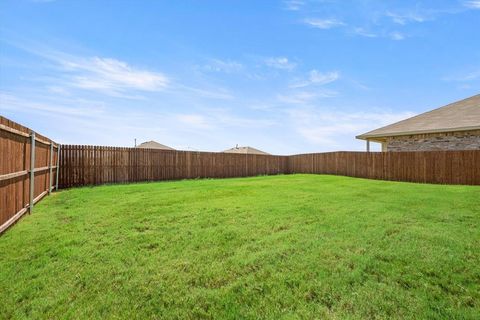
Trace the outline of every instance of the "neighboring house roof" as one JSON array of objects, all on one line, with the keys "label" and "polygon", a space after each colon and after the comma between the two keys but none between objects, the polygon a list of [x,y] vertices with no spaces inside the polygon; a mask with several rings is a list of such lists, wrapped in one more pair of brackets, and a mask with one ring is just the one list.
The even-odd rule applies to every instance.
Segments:
[{"label": "neighboring house roof", "polygon": [[159,143],[155,141],[146,141],[148,142],[144,142],[138,145],[137,148],[144,148],[153,149],[172,150],[176,150],[170,147]]},{"label": "neighboring house roof", "polygon": [[225,153],[229,153],[248,154],[267,155],[269,155],[270,154],[265,152],[249,146],[240,147],[236,146],[236,147],[223,151]]},{"label": "neighboring house roof", "polygon": [[378,129],[365,133],[356,137],[359,139],[369,139],[373,140],[388,137],[395,136],[419,134],[445,132],[475,130],[480,129],[480,94],[474,96],[418,115]]}]

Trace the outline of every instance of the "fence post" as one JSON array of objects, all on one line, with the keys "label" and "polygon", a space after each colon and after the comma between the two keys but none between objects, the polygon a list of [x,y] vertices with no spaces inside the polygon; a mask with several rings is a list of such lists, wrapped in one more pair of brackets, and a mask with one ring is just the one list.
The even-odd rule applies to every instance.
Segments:
[{"label": "fence post", "polygon": [[50,152],[49,169],[49,179],[48,190],[48,194],[51,194],[53,178],[52,176],[53,164],[53,143],[51,140],[50,145]]},{"label": "fence post", "polygon": [[57,160],[56,177],[56,183],[55,190],[58,191],[58,185],[60,165],[60,156],[61,146],[59,143],[57,146]]},{"label": "fence post", "polygon": [[34,202],[34,183],[35,175],[34,177],[35,163],[35,133],[33,130],[31,133],[31,143],[30,172],[30,190],[29,213],[31,214],[33,210]]}]

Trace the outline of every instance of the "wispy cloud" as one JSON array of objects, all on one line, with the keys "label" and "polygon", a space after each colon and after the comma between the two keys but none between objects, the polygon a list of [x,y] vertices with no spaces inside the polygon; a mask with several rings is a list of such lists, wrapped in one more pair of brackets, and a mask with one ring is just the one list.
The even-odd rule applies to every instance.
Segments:
[{"label": "wispy cloud", "polygon": [[464,2],[464,6],[468,8],[475,9],[480,9],[480,0],[472,0]]},{"label": "wispy cloud", "polygon": [[338,94],[337,92],[332,90],[323,89],[321,90],[317,90],[314,92],[303,91],[280,94],[277,96],[277,100],[282,103],[289,104],[308,104],[313,101],[319,98],[331,98],[337,96]]},{"label": "wispy cloud", "polygon": [[191,92],[201,97],[222,100],[231,100],[235,98],[233,94],[229,91],[221,87],[211,88],[203,89],[205,88],[199,88],[193,87],[177,84],[177,90],[176,92],[185,94],[186,93]]},{"label": "wispy cloud", "polygon": [[308,18],[303,20],[304,23],[312,27],[322,29],[329,29],[337,27],[343,26],[346,24],[341,21],[334,18],[323,19],[317,18]]},{"label": "wispy cloud", "polygon": [[210,59],[208,63],[202,67],[203,70],[213,72],[220,72],[231,73],[243,71],[244,67],[241,63],[232,60]]},{"label": "wispy cloud", "polygon": [[[94,56],[86,56],[76,55],[52,49],[46,46],[31,43],[28,45],[24,44],[10,43],[16,47],[44,59],[43,63],[49,74],[54,76],[46,76],[38,80],[44,83],[45,87],[49,92],[62,95],[81,94],[86,91],[118,98],[141,100],[147,100],[147,93],[166,93],[185,97],[214,99],[221,100],[230,100],[234,98],[231,92],[222,87],[213,85],[211,81],[205,81],[205,79],[185,81],[189,83],[196,82],[195,85],[185,84],[180,80],[171,78],[164,73],[151,69],[137,67],[119,59]],[[243,70],[243,65],[235,61],[215,59],[211,59],[209,65],[205,66],[204,70],[230,72]]]},{"label": "wispy cloud", "polygon": [[318,85],[323,85],[336,81],[340,78],[340,73],[337,71],[325,72],[321,72],[315,69],[310,71],[308,77],[305,79],[298,81],[297,81],[290,85],[290,88],[300,88],[315,84]]},{"label": "wispy cloud", "polygon": [[277,123],[272,119],[263,119],[256,117],[243,117],[233,114],[228,108],[211,108],[202,110],[201,113],[175,114],[175,119],[181,123],[187,125],[189,129],[199,129],[212,130],[221,129],[223,130],[235,127],[242,128],[254,128],[271,126]]},{"label": "wispy cloud", "polygon": [[0,110],[21,110],[39,113],[44,113],[46,114],[53,113],[66,116],[76,117],[80,116],[85,117],[94,117],[105,112],[105,105],[100,102],[74,98],[63,101],[57,98],[56,100],[37,100],[33,101],[30,99],[25,99],[9,92],[0,92]]},{"label": "wispy cloud", "polygon": [[196,114],[180,114],[175,117],[180,121],[180,122],[194,128],[203,129],[210,129],[213,127],[212,126],[208,121],[204,115]]},{"label": "wispy cloud", "polygon": [[[344,31],[348,34],[352,34],[358,36],[369,38],[385,38],[397,41],[402,40],[406,38],[405,34],[398,31],[387,32],[384,27],[383,30],[372,31],[363,27],[352,27],[341,21],[336,19],[305,19],[304,23],[313,27],[326,30],[338,27],[343,27]],[[421,20],[420,16],[408,15],[403,16],[399,15],[395,15],[395,19],[396,23],[400,24],[404,24],[408,21],[414,20],[419,22]]]},{"label": "wispy cloud", "polygon": [[168,87],[170,80],[165,74],[158,72],[132,66],[126,62],[113,58],[95,56],[87,57],[69,54],[64,52],[52,50],[43,46],[27,46],[21,43],[18,47],[50,62],[50,64],[46,66],[54,71],[55,75],[52,79],[58,83],[49,85],[58,88],[70,87],[99,92],[113,96],[130,97],[133,91],[146,91],[150,92],[161,91]]},{"label": "wispy cloud", "polygon": [[319,109],[308,108],[300,109],[296,108],[291,110],[289,113],[296,131],[309,142],[325,147],[337,148],[341,145],[344,138],[349,138],[356,135],[375,128],[413,116],[414,114],[410,112],[352,112],[336,111],[329,109]]},{"label": "wispy cloud", "polygon": [[357,35],[364,36],[362,37],[375,38],[379,36],[377,34],[367,30],[365,28],[359,27],[357,27],[353,29],[353,33]]},{"label": "wispy cloud", "polygon": [[386,14],[386,16],[391,18],[394,23],[402,25],[405,25],[410,22],[423,22],[427,20],[428,18],[420,13],[414,12],[400,13],[396,13],[388,11]]},{"label": "wispy cloud", "polygon": [[442,80],[447,81],[465,82],[474,81],[480,79],[480,69],[478,70],[476,70],[468,72],[462,74],[458,74],[453,76],[447,76],[442,78]]},{"label": "wispy cloud", "polygon": [[36,128],[63,143],[89,144],[94,143],[102,145],[118,145],[123,146],[133,144],[133,138],[144,141],[153,139],[174,147],[189,145],[201,150],[216,150],[221,146],[228,146],[231,142],[231,138],[235,133],[236,127],[241,132],[240,136],[256,136],[251,130],[262,130],[277,123],[271,115],[266,118],[250,115],[240,115],[232,109],[224,108],[186,108],[167,110],[161,107],[163,103],[156,101],[148,101],[152,108],[148,110],[133,107],[137,104],[125,100],[105,101],[84,100],[74,97],[64,97],[34,94],[23,90],[15,93],[9,92],[0,92],[0,113],[9,117],[13,114],[17,116],[34,115],[36,120],[40,123],[58,123],[51,131],[56,133],[52,135],[40,127]]},{"label": "wispy cloud", "polygon": [[368,38],[385,38],[397,41],[403,40],[407,38],[407,37],[408,36],[403,33],[398,31],[386,32],[385,30],[377,32],[373,32],[360,27],[358,27],[351,30],[354,35],[365,37]]},{"label": "wispy cloud", "polygon": [[58,60],[64,71],[71,73],[71,84],[79,88],[90,90],[95,90],[107,93],[121,93],[129,90],[152,91],[161,91],[167,87],[169,80],[164,74],[145,70],[133,67],[122,61],[110,58],[93,57],[91,58],[80,58],[69,60]]},{"label": "wispy cloud", "polygon": [[406,37],[403,33],[396,31],[389,33],[390,40],[391,39],[396,41],[400,41],[405,39]]},{"label": "wispy cloud", "polygon": [[311,92],[294,92],[296,93],[286,94],[281,94],[277,96],[277,98],[281,103],[294,104],[303,104],[312,100],[316,98],[315,94]]},{"label": "wispy cloud", "polygon": [[270,57],[265,60],[265,64],[270,67],[278,69],[291,70],[295,68],[296,67],[296,63],[290,61],[288,58],[284,57]]},{"label": "wispy cloud", "polygon": [[287,1],[283,1],[283,6],[285,10],[293,11],[297,11],[301,9],[306,3],[305,1],[301,0],[285,0]]}]

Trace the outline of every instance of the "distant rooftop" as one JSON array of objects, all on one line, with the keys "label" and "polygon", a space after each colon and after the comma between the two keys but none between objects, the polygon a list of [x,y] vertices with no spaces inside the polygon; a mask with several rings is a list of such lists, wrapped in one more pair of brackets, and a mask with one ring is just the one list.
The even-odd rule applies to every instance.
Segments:
[{"label": "distant rooftop", "polygon": [[474,130],[480,129],[480,94],[421,114],[375,130],[357,136],[358,139],[380,139],[385,137],[417,134],[447,132]]},{"label": "distant rooftop", "polygon": [[137,144],[137,148],[155,149],[168,150],[176,150],[170,147],[159,143],[155,141],[146,141],[148,142],[144,142],[138,145]]},{"label": "distant rooftop", "polygon": [[236,147],[223,151],[225,153],[229,153],[248,154],[267,155],[269,155],[270,154],[265,152],[249,146],[244,146],[239,147],[238,144]]}]

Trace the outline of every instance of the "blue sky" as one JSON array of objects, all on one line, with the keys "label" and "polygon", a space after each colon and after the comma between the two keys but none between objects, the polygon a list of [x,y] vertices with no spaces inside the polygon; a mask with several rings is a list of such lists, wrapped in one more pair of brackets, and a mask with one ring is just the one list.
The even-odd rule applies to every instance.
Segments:
[{"label": "blue sky", "polygon": [[0,2],[0,114],[28,126],[60,143],[132,146],[134,137],[139,141],[154,140],[180,149],[220,151],[238,144],[253,146],[272,153],[281,154],[338,150],[364,150],[364,142],[354,139],[356,135],[480,92],[480,1],[372,1],[299,0],[281,1],[129,1],[5,0]]}]

